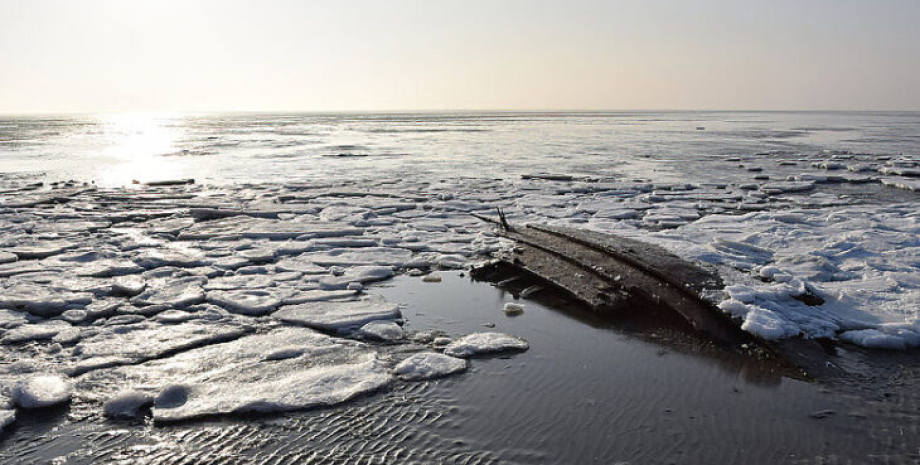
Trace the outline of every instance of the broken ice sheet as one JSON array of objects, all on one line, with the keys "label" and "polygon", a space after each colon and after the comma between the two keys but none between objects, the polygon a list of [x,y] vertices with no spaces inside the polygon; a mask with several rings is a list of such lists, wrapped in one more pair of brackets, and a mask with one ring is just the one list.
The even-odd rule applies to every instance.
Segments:
[{"label": "broken ice sheet", "polygon": [[235,339],[251,332],[254,328],[229,320],[223,321],[188,321],[179,325],[167,325],[144,323],[125,326],[107,327],[76,344],[73,353],[79,360],[67,370],[72,374],[77,375],[102,368],[139,363],[202,346]]},{"label": "broken ice sheet", "polygon": [[402,317],[398,305],[388,302],[380,296],[372,296],[361,300],[345,301],[327,301],[311,302],[283,307],[271,316],[285,323],[307,326],[313,328],[342,334],[347,333],[373,321],[382,320],[394,320]]},{"label": "broken ice sheet", "polygon": [[[307,328],[281,327],[263,334],[251,335],[229,342],[204,346],[170,357],[151,361],[142,365],[122,367],[91,373],[80,379],[79,385],[84,389],[109,390],[108,397],[115,398],[118,392],[137,386],[147,386],[157,393],[152,411],[154,420],[160,422],[183,420],[204,416],[251,412],[278,412],[339,404],[362,394],[369,393],[386,386],[393,378],[372,347],[361,343],[330,337]],[[285,356],[267,357],[283,351]]]}]

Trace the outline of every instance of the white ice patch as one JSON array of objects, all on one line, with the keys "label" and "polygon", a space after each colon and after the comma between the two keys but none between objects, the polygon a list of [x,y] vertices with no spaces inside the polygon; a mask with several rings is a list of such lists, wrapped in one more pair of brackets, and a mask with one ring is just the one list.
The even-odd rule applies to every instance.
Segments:
[{"label": "white ice patch", "polygon": [[378,296],[374,296],[362,300],[347,301],[310,302],[297,305],[287,306],[275,312],[272,316],[286,323],[302,325],[331,332],[346,333],[358,328],[372,321],[383,320],[393,320],[401,317],[401,313],[397,305],[389,302]]},{"label": "white ice patch", "polygon": [[38,375],[33,375],[19,382],[12,392],[12,400],[19,408],[40,408],[54,406],[69,401],[71,396],[71,388],[70,384],[66,379],[59,375],[53,374],[40,374]]},{"label": "white ice patch", "polygon": [[384,341],[396,341],[404,338],[404,332],[401,326],[391,321],[373,321],[362,326],[358,331],[358,335],[366,339]]},{"label": "white ice patch", "polygon": [[528,342],[520,338],[502,333],[492,332],[484,332],[471,334],[460,338],[452,342],[445,348],[444,353],[451,356],[465,358],[482,355],[512,351],[523,351],[529,348]]},{"label": "white ice patch", "polygon": [[467,360],[433,352],[424,352],[410,356],[398,364],[395,368],[395,373],[399,378],[407,380],[423,380],[446,376],[465,371],[468,366]]},{"label": "white ice patch", "polygon": [[74,349],[74,354],[81,359],[68,370],[73,376],[97,369],[129,364],[134,364],[205,345],[231,340],[251,332],[251,328],[232,323],[206,322],[196,320],[177,325],[142,324],[101,330],[94,335],[79,342]]},{"label": "white ice patch", "polygon": [[245,290],[221,291],[212,291],[207,294],[207,300],[230,311],[236,313],[253,316],[264,315],[273,311],[281,305],[282,299],[286,297],[288,293],[276,290],[266,290],[249,289]]},{"label": "white ice patch", "polygon": [[[755,213],[744,215],[712,215],[675,230],[650,234],[623,226],[613,232],[662,245],[685,259],[715,266],[726,285],[727,298],[719,303],[721,309],[741,321],[742,328],[766,340],[800,336],[808,338],[837,338],[866,347],[907,348],[920,346],[920,280],[916,277],[920,262],[920,214],[913,204],[882,206],[871,206]],[[825,302],[819,305],[807,305],[802,297],[814,296]]]},{"label": "white ice patch", "polygon": [[[155,399],[153,415],[155,421],[175,421],[203,416],[250,412],[270,412],[296,410],[339,404],[359,395],[371,392],[388,384],[391,378],[376,353],[363,344],[332,338],[305,328],[282,328],[269,333],[251,336],[227,343],[208,346],[182,353],[170,358],[151,362],[133,372],[140,378],[158,383],[162,388]],[[267,360],[264,356],[292,346],[303,347],[303,356],[279,357]]]}]

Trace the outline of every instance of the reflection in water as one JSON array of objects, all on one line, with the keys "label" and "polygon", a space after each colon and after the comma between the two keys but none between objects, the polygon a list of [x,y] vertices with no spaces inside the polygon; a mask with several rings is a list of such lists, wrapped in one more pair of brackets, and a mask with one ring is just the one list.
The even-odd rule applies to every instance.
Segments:
[{"label": "reflection in water", "polygon": [[[714,341],[700,334],[684,319],[674,311],[662,306],[652,306],[632,309],[632,311],[610,314],[600,314],[554,290],[547,288],[526,298],[531,301],[539,304],[549,310],[597,330],[608,331],[654,345],[662,351],[673,351],[690,356],[731,376],[739,376],[746,382],[764,387],[778,386],[783,378],[804,379],[802,372],[789,365],[781,364],[776,361],[756,358],[721,347]],[[517,299],[523,290],[531,286],[547,286],[543,282],[519,274],[514,281],[498,287],[501,300]],[[498,275],[501,281],[508,279],[511,275],[506,273]]]},{"label": "reflection in water", "polygon": [[179,138],[176,117],[168,114],[141,113],[103,115],[99,118],[102,129],[102,139],[108,144],[102,151],[102,155],[115,161],[111,166],[100,166],[98,176],[102,185],[129,185],[135,180],[142,182],[183,177],[185,170],[182,165],[163,156],[180,151],[177,142]]}]

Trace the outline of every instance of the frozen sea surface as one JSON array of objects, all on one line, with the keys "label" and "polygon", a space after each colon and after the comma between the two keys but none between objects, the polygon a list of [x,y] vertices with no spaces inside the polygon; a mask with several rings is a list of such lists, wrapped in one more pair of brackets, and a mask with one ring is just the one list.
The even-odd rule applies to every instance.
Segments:
[{"label": "frozen sea surface", "polygon": [[[920,192],[920,113],[667,113],[431,115],[155,115],[0,118],[0,378],[0,425],[20,438],[34,419],[63,409],[78,417],[139,412],[161,424],[168,421],[321,408],[373,408],[375,396],[398,396],[407,379],[459,372],[459,361],[411,356],[447,350],[460,356],[511,346],[510,360],[541,352],[531,335],[478,325],[451,332],[448,319],[418,334],[411,329],[415,315],[376,290],[390,280],[467,267],[510,245],[471,214],[491,214],[500,207],[512,223],[553,223],[615,233],[655,242],[687,259],[717,270],[726,288],[706,296],[747,331],[763,339],[822,339],[841,347],[910,350],[920,346]],[[195,184],[151,186],[143,182],[195,177]],[[16,406],[15,400],[35,398],[46,408]],[[494,363],[473,359],[464,379],[478,376],[477,363]],[[515,319],[534,322],[530,305]],[[416,280],[435,291],[443,282]],[[494,318],[507,318],[498,301]],[[450,308],[458,302],[430,303]]]}]

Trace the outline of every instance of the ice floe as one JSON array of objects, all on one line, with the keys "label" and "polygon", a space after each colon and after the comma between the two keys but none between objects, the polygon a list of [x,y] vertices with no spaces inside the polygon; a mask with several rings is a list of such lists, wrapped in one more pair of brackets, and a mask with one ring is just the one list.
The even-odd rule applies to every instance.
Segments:
[{"label": "ice floe", "polygon": [[[296,410],[337,404],[384,387],[392,378],[385,365],[374,351],[363,344],[322,335],[310,329],[288,327],[220,344],[214,344],[183,352],[168,358],[149,362],[142,367],[123,367],[125,380],[135,385],[158,386],[152,410],[154,420],[160,422],[182,420],[204,416],[251,412],[268,412]],[[303,353],[266,359],[266,355],[298,346]]]},{"label": "ice floe", "polygon": [[302,325],[326,331],[341,333],[348,333],[370,322],[380,320],[393,320],[401,318],[401,313],[398,306],[379,297],[373,296],[361,300],[345,301],[331,301],[311,302],[283,307],[271,316],[285,323]]},{"label": "ice floe", "polygon": [[445,347],[444,353],[450,356],[464,358],[497,353],[519,351],[524,351],[529,348],[529,344],[523,339],[502,333],[492,332],[484,332],[471,334],[460,338],[452,342]]},{"label": "ice floe", "polygon": [[60,375],[50,374],[39,374],[30,376],[18,383],[12,392],[12,400],[17,407],[28,409],[49,407],[69,401],[71,396],[71,385],[69,381]]},{"label": "ice floe", "polygon": [[468,366],[468,362],[462,358],[458,358],[434,352],[423,352],[411,356],[398,363],[394,371],[399,378],[407,380],[423,380],[446,376],[462,372],[466,370]]}]

